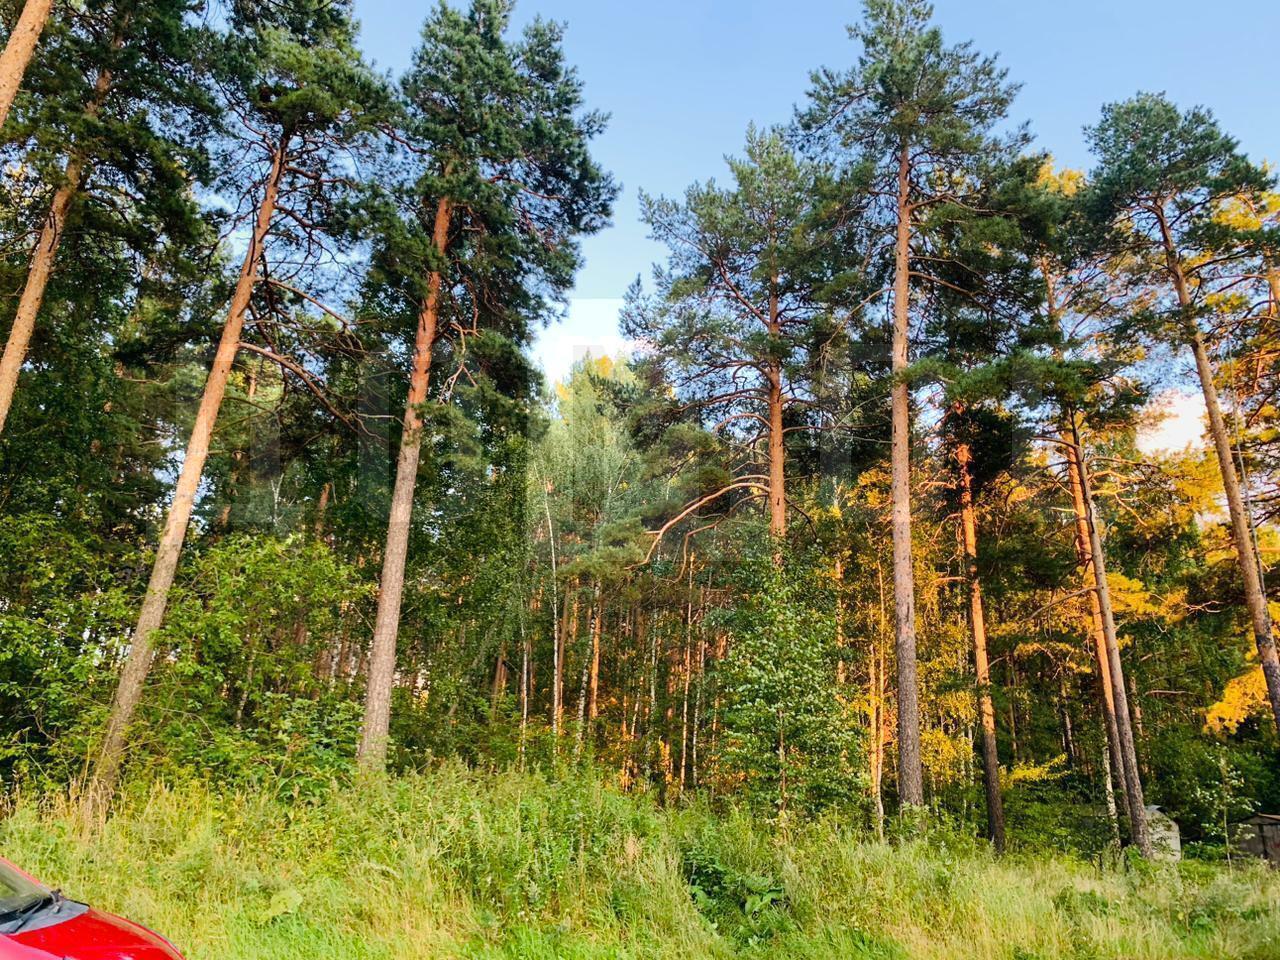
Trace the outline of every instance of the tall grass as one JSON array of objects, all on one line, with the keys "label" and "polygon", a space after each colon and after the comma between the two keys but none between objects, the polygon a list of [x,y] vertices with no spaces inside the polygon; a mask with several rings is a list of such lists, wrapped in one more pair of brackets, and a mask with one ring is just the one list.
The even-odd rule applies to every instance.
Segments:
[{"label": "tall grass", "polygon": [[597,958],[944,958],[1083,959],[1280,958],[1280,880],[1260,865],[1151,867],[1107,870],[1081,862],[1021,855],[997,861],[976,845],[942,836],[890,845],[868,841],[829,821],[778,834],[743,814],[716,816],[700,808],[666,812],[595,782],[551,782],[532,776],[480,774],[450,767],[374,787],[336,788],[308,803],[288,803],[262,794],[218,793],[199,786],[159,787],[126,801],[111,822],[88,833],[57,805],[20,802],[0,824],[0,852],[76,896],[154,927],[183,947],[191,960],[243,960],[477,958],[488,960],[585,960]]}]

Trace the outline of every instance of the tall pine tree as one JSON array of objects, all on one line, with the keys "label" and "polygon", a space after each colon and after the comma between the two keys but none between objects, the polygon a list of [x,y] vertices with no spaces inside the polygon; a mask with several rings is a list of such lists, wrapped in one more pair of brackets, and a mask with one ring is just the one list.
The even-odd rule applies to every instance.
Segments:
[{"label": "tall pine tree", "polygon": [[583,110],[582,84],[563,56],[561,27],[537,19],[517,38],[507,38],[513,5],[509,0],[475,0],[465,12],[442,3],[423,28],[422,40],[403,84],[404,118],[400,137],[412,158],[379,237],[375,265],[388,307],[413,327],[408,389],[386,535],[359,753],[362,770],[385,769],[397,640],[416,485],[434,353],[446,344],[457,365],[464,364],[468,341],[492,330],[522,344],[532,324],[548,318],[571,284],[580,259],[576,238],[605,225],[616,189],[589,154],[589,142],[603,129],[604,116]]}]

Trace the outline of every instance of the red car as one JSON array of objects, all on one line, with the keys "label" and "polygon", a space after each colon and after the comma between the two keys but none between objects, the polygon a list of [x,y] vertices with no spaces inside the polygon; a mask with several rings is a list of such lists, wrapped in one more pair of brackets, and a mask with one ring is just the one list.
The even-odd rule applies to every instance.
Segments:
[{"label": "red car", "polygon": [[183,960],[176,949],[160,936],[126,920],[100,912],[86,905],[63,897],[60,892],[47,888],[6,860],[0,857],[0,960]]}]

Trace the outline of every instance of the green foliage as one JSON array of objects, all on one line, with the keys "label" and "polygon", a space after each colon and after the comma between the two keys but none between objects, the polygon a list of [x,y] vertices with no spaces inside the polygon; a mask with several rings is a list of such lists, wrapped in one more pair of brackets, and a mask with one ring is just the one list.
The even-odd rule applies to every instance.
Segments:
[{"label": "green foliage", "polygon": [[358,733],[359,712],[346,690],[328,678],[331,637],[349,629],[359,610],[372,597],[371,587],[324,543],[295,538],[235,537],[215,543],[197,555],[179,579],[161,641],[166,654],[158,668],[138,736],[150,758],[137,749],[132,760],[140,768],[218,778],[219,782],[266,782],[284,793],[310,789],[348,771]]},{"label": "green foliage", "polygon": [[0,572],[4,602],[0,606],[0,782],[16,780],[41,786],[71,779],[83,744],[78,736],[101,687],[100,651],[123,633],[131,616],[131,596],[114,571],[117,565],[135,562],[138,558],[67,529],[57,517],[30,513],[17,517],[0,517],[0,553],[5,559]]},{"label": "green foliage", "polygon": [[743,780],[746,795],[782,817],[793,811],[813,812],[834,805],[847,805],[857,797],[863,770],[857,729],[852,712],[835,694],[835,624],[831,594],[818,579],[815,566],[801,559],[779,569],[769,558],[745,560],[738,571],[739,600],[724,621],[733,638],[729,656],[721,666],[722,686],[726,698],[721,776]]},{"label": "green foliage", "polygon": [[1266,957],[1280,932],[1280,886],[1269,871],[1194,864],[1129,875],[1063,858],[1007,858],[914,842],[891,846],[866,841],[828,820],[779,836],[744,812],[715,817],[702,808],[665,812],[581,777],[557,782],[516,774],[480,775],[452,766],[374,787],[334,786],[301,803],[283,801],[271,793],[218,791],[194,785],[139,790],[104,826],[87,833],[53,800],[43,807],[29,797],[0,822],[0,845],[11,858],[74,895],[163,931],[194,960],[269,960],[320,955],[340,960],[394,957],[545,958],[891,960],[972,960],[1018,955],[1054,960]]}]

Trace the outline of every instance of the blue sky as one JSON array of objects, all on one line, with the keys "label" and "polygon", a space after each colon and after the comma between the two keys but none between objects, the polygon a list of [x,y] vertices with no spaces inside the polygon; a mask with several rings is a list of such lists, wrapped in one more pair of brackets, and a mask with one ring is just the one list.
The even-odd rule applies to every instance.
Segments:
[{"label": "blue sky", "polygon": [[[537,352],[548,372],[557,376],[583,349],[616,347],[616,302],[632,279],[663,254],[637,220],[637,189],[675,195],[692,181],[722,175],[724,154],[738,151],[747,125],[786,122],[805,94],[809,70],[821,65],[845,66],[857,53],[844,28],[862,9],[857,0],[518,0],[518,20],[540,15],[567,23],[567,53],[582,75],[590,105],[613,114],[609,131],[598,141],[597,155],[624,186],[612,229],[585,242],[586,260],[566,322],[543,335]],[[1181,0],[936,0],[937,19],[951,42],[971,39],[982,52],[996,53],[1023,89],[1014,109],[1014,118],[1029,120],[1039,144],[1067,165],[1088,164],[1081,128],[1095,119],[1102,104],[1144,90],[1164,90],[1180,104],[1207,104],[1253,157],[1280,160],[1280,84],[1276,78],[1276,48],[1280,38],[1280,0],[1220,0],[1210,3]],[[431,3],[396,0],[355,0],[365,52],[380,68],[398,71],[406,64]]]}]

